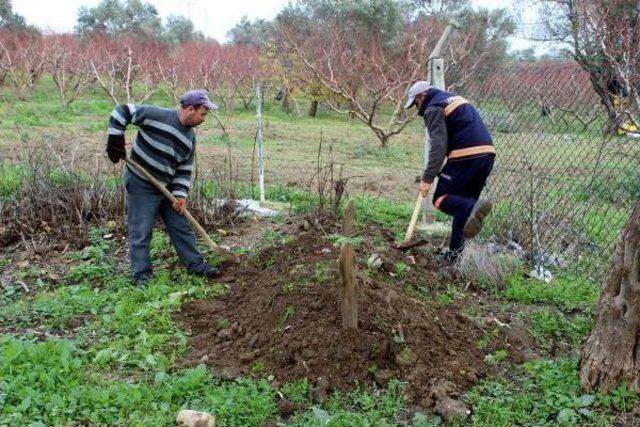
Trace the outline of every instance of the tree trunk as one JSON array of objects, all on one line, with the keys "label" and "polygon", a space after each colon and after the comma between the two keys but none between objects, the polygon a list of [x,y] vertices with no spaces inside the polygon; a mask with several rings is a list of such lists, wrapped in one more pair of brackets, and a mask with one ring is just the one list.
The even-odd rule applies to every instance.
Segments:
[{"label": "tree trunk", "polygon": [[281,108],[286,114],[291,114],[292,111],[291,106],[291,102],[289,93],[288,89],[286,89],[284,95],[282,99]]},{"label": "tree trunk", "polygon": [[318,106],[318,102],[317,100],[313,100],[310,105],[310,107],[308,112],[308,116],[314,118],[316,117]]},{"label": "tree trunk", "polygon": [[594,390],[609,391],[624,382],[632,389],[637,390],[640,385],[640,232],[640,202],[635,208],[628,222],[619,235],[614,254],[612,268],[602,290],[597,310],[596,323],[581,352],[581,368],[580,377],[583,388],[589,392]]}]

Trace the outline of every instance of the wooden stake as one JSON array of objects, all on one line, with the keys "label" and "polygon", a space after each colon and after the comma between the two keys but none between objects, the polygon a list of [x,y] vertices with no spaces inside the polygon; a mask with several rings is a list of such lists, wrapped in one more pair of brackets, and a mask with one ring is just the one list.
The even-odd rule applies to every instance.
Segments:
[{"label": "wooden stake", "polygon": [[341,307],[342,317],[342,325],[343,329],[348,329],[357,330],[357,314],[358,310],[357,303],[357,286],[356,279],[357,265],[355,252],[350,244],[345,244],[342,249],[340,257],[340,268],[342,291],[342,303]]},{"label": "wooden stake", "polygon": [[352,201],[349,201],[344,213],[343,219],[342,234],[347,237],[352,237],[354,233],[355,229],[355,209]]}]

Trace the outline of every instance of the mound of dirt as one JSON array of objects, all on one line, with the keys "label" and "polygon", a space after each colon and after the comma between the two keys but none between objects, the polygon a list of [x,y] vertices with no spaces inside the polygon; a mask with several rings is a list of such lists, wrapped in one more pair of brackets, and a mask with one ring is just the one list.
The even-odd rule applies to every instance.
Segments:
[{"label": "mound of dirt", "polygon": [[[307,378],[313,383],[329,384],[332,389],[349,389],[356,385],[383,385],[393,377],[408,383],[407,392],[413,403],[431,408],[442,384],[447,384],[446,395],[455,395],[467,389],[491,369],[485,362],[485,355],[494,349],[491,345],[483,351],[477,346],[485,332],[471,320],[460,313],[455,304],[443,305],[418,296],[410,289],[416,285],[434,287],[439,277],[429,263],[419,262],[402,272],[374,271],[362,267],[359,273],[359,307],[357,331],[346,331],[341,328],[338,265],[339,248],[315,230],[301,233],[295,240],[281,246],[267,249],[245,263],[229,269],[235,280],[224,299],[187,302],[178,315],[179,320],[191,332],[190,343],[192,350],[183,363],[188,366],[204,363],[224,379],[247,375],[262,376],[273,375],[278,382]],[[407,258],[399,252],[392,251],[396,259]],[[359,263],[364,264],[365,251],[361,251]]]}]

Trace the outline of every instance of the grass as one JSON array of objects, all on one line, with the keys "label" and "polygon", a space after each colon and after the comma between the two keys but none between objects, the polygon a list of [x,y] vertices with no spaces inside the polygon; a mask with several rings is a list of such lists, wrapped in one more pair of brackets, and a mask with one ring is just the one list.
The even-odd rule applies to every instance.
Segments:
[{"label": "grass", "polygon": [[[230,382],[216,379],[202,366],[191,369],[176,368],[176,359],[186,351],[186,336],[173,319],[172,314],[188,299],[215,298],[226,291],[222,285],[210,284],[180,271],[168,271],[163,269],[143,288],[134,287],[124,276],[112,273],[115,266],[111,241],[103,237],[105,229],[93,229],[90,234],[90,246],[70,257],[74,265],[69,276],[57,287],[44,286],[34,297],[11,298],[6,305],[0,306],[0,329],[11,328],[15,332],[0,336],[0,425],[63,425],[80,424],[93,425],[170,426],[178,409],[186,408],[214,413],[220,426],[260,426],[277,421],[276,390],[265,380],[240,379]],[[346,426],[363,419],[378,425],[393,425],[403,403],[398,387],[391,387],[387,393],[375,394],[363,390],[345,395],[335,394],[321,407],[311,407],[310,385],[305,379],[281,386],[282,394],[307,408],[290,425],[312,425],[318,417],[331,420],[329,425]],[[167,250],[166,235],[156,232],[152,246],[157,253]],[[47,332],[51,336],[40,343],[27,329]],[[283,313],[283,324],[296,314],[295,307],[289,305]],[[325,283],[328,271],[322,267],[314,277],[318,283]],[[28,265],[24,274],[40,278],[39,273]],[[255,370],[267,377],[266,365],[256,366]],[[110,266],[111,275],[102,274],[104,266]],[[224,326],[226,319],[219,319],[219,326]],[[69,338],[55,338],[60,332]]]},{"label": "grass", "polygon": [[272,392],[266,383],[241,380],[230,383],[222,383],[210,376],[203,366],[173,374],[158,371],[151,382],[113,380],[93,374],[90,362],[85,354],[70,341],[64,340],[40,343],[4,338],[0,343],[0,386],[2,405],[0,412],[0,423],[11,425],[61,425],[78,424],[93,425],[170,426],[177,410],[186,407],[207,411],[216,415],[218,425],[237,425],[262,426],[276,411]]},{"label": "grass", "polygon": [[537,344],[544,348],[549,348],[552,340],[563,341],[573,347],[578,347],[590,331],[593,325],[593,320],[589,312],[585,315],[580,314],[572,317],[566,315],[560,311],[548,308],[543,308],[532,313],[529,318],[530,331]]},{"label": "grass", "polygon": [[507,300],[519,303],[532,304],[548,304],[556,306],[564,310],[583,309],[588,309],[593,307],[598,297],[599,288],[596,284],[586,280],[577,275],[569,274],[561,275],[555,278],[551,283],[547,284],[538,280],[523,277],[520,273],[507,278],[505,288],[501,293],[501,297]]},{"label": "grass", "polygon": [[494,379],[482,381],[469,392],[466,398],[474,409],[471,419],[472,425],[487,426],[564,426],[587,425],[604,426],[612,424],[612,410],[630,409],[637,399],[637,394],[630,392],[623,385],[606,396],[600,393],[590,394],[581,393],[578,375],[578,362],[570,358],[555,361],[543,360],[523,364],[521,371],[513,381],[502,379]]},{"label": "grass", "polygon": [[24,178],[23,173],[23,168],[18,165],[2,162],[0,165],[0,200],[7,199],[17,191],[20,187]]}]

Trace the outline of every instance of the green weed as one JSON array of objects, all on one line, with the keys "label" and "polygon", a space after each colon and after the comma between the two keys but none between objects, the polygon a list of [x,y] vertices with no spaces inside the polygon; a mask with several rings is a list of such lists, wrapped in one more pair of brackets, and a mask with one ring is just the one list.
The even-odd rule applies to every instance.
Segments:
[{"label": "green weed", "polygon": [[607,425],[608,413],[612,408],[629,407],[636,399],[636,394],[627,392],[620,388],[609,395],[581,393],[578,375],[578,364],[574,358],[556,361],[541,360],[524,364],[522,373],[512,382],[503,379],[485,380],[474,387],[467,395],[467,400],[474,407],[471,420],[474,425],[509,426],[515,425],[530,426],[573,426],[582,424],[597,425]]},{"label": "green weed", "polygon": [[383,394],[375,393],[364,390],[357,390],[347,393],[336,392],[329,397],[325,403],[320,406],[314,406],[304,413],[295,416],[286,424],[292,427],[323,426],[339,427],[356,426],[396,426],[402,415],[402,411],[406,404],[401,383],[397,381],[391,381]]},{"label": "green weed", "polygon": [[501,292],[501,296],[506,299],[512,301],[526,303],[534,303],[551,304],[563,309],[570,310],[578,308],[586,309],[592,307],[595,303],[598,297],[599,287],[595,284],[591,282],[574,275],[564,275],[558,276],[549,284],[533,279],[524,278],[521,274],[507,278],[505,289]]},{"label": "green weed", "polygon": [[545,348],[549,348],[550,344],[550,340],[562,340],[573,346],[578,346],[591,329],[593,321],[590,315],[577,315],[570,319],[561,312],[551,309],[546,308],[533,312],[530,317],[530,331],[537,343]]}]

